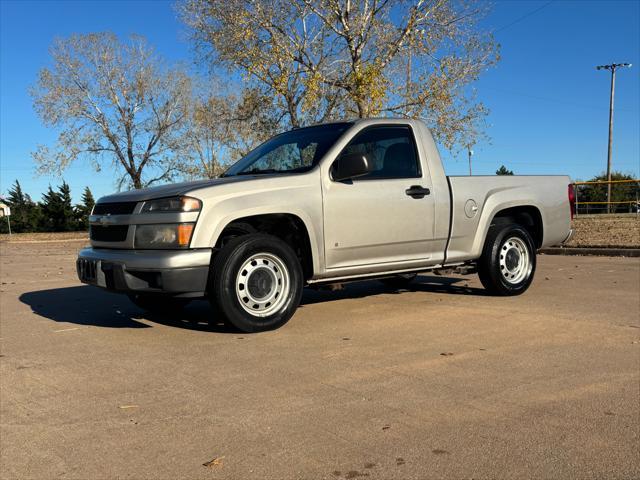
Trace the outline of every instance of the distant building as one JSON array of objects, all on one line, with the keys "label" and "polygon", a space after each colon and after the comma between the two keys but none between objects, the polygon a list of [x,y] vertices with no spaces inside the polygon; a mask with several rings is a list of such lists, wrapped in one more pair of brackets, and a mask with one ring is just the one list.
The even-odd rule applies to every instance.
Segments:
[{"label": "distant building", "polygon": [[0,217],[10,216],[11,215],[10,208],[9,206],[3,203],[0,203]]}]

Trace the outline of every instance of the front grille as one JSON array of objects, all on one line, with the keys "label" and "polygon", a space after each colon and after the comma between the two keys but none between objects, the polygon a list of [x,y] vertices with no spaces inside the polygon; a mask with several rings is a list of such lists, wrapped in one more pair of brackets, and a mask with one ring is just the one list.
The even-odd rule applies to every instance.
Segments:
[{"label": "front grille", "polygon": [[129,226],[127,225],[104,226],[98,225],[90,225],[90,236],[91,240],[106,242],[121,242],[126,240]]},{"label": "front grille", "polygon": [[134,210],[137,202],[119,202],[117,203],[99,203],[95,205],[92,214],[95,215],[106,215],[131,214]]}]

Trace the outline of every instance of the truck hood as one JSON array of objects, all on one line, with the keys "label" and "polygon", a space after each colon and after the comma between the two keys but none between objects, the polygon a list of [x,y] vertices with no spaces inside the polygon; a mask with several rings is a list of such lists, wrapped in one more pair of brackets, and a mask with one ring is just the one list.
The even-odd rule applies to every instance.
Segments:
[{"label": "truck hood", "polygon": [[244,176],[234,176],[216,179],[204,180],[171,184],[137,190],[122,192],[106,196],[100,198],[97,203],[132,202],[136,202],[159,198],[182,195],[194,190],[205,187],[238,182],[249,181],[259,177],[250,175]]}]

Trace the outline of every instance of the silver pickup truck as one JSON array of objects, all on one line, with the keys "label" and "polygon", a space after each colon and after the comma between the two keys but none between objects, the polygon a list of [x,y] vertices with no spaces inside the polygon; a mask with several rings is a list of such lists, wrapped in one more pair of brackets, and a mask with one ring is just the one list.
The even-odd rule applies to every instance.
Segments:
[{"label": "silver pickup truck", "polygon": [[180,308],[193,298],[209,298],[216,314],[243,331],[254,332],[280,327],[288,321],[298,307],[304,286],[378,278],[397,288],[409,283],[419,271],[456,268],[478,273],[483,286],[494,295],[516,295],[524,292],[534,278],[537,248],[560,244],[570,236],[572,192],[567,176],[488,176],[466,177],[446,176],[433,137],[423,121],[402,119],[366,119],[300,128],[273,137],[229,168],[219,179],[176,184],[110,195],[99,199],[90,217],[91,247],[82,250],[76,263],[80,281],[125,294],[140,307],[165,313]]}]

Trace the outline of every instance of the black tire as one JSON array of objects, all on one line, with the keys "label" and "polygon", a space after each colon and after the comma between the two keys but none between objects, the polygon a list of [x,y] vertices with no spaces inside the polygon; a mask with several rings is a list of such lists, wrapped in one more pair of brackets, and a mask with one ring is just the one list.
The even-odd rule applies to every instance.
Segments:
[{"label": "black tire", "polygon": [[220,311],[229,322],[241,331],[249,333],[271,330],[281,327],[292,317],[301,300],[304,279],[299,259],[289,245],[276,237],[264,234],[249,234],[229,240],[214,259],[209,296],[216,310]]},{"label": "black tire", "polygon": [[487,235],[482,255],[477,264],[479,277],[485,289],[493,295],[506,296],[512,296],[524,293],[530,285],[534,277],[536,266],[536,250],[534,242],[528,231],[519,225],[515,224],[496,224],[491,226]]},{"label": "black tire", "polygon": [[408,287],[413,281],[417,277],[417,273],[409,273],[405,274],[400,274],[390,277],[379,279],[383,284],[391,288],[396,289],[404,289]]},{"label": "black tire", "polygon": [[[235,222],[225,227],[218,246],[219,248],[223,248],[230,241],[241,236],[257,233],[257,230],[250,224],[243,222]],[[229,326],[229,322],[220,308],[211,298],[211,289],[209,289],[210,304],[212,309],[213,317],[212,319],[214,323],[223,323]],[[209,274],[209,285],[213,285],[213,268],[211,268]]]},{"label": "black tire", "polygon": [[156,314],[168,315],[177,313],[185,307],[190,301],[190,299],[186,298],[173,297],[161,294],[149,294],[133,293],[128,295],[129,300],[143,310]]}]

